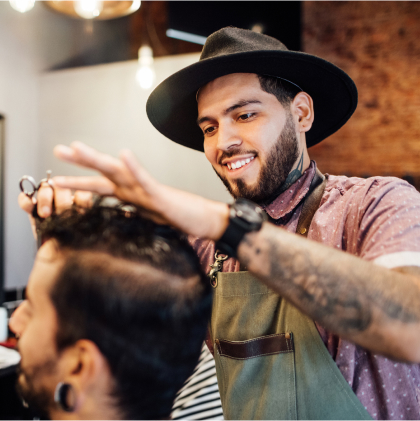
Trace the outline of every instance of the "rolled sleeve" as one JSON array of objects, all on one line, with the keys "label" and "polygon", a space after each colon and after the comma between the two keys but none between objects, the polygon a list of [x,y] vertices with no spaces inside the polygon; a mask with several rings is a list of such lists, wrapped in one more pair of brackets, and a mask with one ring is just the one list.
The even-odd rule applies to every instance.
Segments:
[{"label": "rolled sleeve", "polygon": [[376,264],[390,268],[405,266],[420,266],[420,193],[403,180],[393,178],[374,180],[366,194],[364,203],[365,209],[360,225],[359,238],[359,256]]}]

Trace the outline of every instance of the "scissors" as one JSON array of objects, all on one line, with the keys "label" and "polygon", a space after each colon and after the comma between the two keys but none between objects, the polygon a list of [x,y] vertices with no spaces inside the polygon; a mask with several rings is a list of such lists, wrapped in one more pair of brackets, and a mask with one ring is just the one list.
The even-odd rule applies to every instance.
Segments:
[{"label": "scissors", "polygon": [[[47,177],[43,179],[37,184],[35,180],[32,176],[25,175],[20,179],[19,183],[20,189],[28,198],[32,200],[32,199],[41,187],[44,182],[54,191],[53,183],[51,177],[52,170],[47,170]],[[42,238],[41,238],[39,226],[43,219],[39,217],[37,210],[37,205],[36,203],[32,211],[32,216],[35,218],[38,249],[42,244]],[[25,190],[24,183],[29,183],[30,187],[29,190]],[[52,208],[54,211],[54,200],[53,198]]]}]

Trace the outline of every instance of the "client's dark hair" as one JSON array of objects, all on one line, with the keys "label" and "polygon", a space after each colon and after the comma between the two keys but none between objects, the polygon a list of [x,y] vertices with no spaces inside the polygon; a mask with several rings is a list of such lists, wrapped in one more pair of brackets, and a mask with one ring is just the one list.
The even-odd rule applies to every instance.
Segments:
[{"label": "client's dark hair", "polygon": [[108,208],[97,204],[92,208],[84,211],[73,209],[44,221],[41,230],[44,239],[55,239],[60,251],[64,252],[65,264],[50,293],[52,301],[58,314],[57,346],[60,351],[82,339],[88,339],[94,342],[107,360],[115,380],[115,387],[112,394],[123,416],[128,419],[155,419],[169,416],[176,393],[191,374],[198,360],[204,339],[211,309],[212,293],[208,280],[202,271],[197,257],[185,238],[172,228],[156,224],[140,216],[138,212],[128,212],[120,208]]},{"label": "client's dark hair", "polygon": [[283,79],[275,77],[264,75],[257,75],[259,80],[260,84],[262,90],[275,96],[280,103],[286,108],[288,108],[290,104],[298,93],[302,90],[295,85]]}]

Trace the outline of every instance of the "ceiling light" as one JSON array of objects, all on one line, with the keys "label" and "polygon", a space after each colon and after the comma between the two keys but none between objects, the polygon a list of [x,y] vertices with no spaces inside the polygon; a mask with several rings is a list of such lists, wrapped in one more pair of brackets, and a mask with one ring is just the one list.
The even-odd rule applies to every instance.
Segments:
[{"label": "ceiling light", "polygon": [[260,24],[261,23],[257,23],[253,25],[251,29],[253,32],[262,33],[264,32],[264,25]]},{"label": "ceiling light", "polygon": [[55,0],[53,1],[43,1],[42,3],[60,13],[76,18],[100,20],[105,20],[117,18],[131,14],[138,10],[141,5],[141,0],[129,1],[109,1],[87,0],[67,1]]},{"label": "ceiling light", "polygon": [[205,44],[207,38],[206,37],[193,34],[185,32],[172,29],[168,29],[166,32],[166,35],[171,38],[177,39],[189,42],[198,44],[203,45]]},{"label": "ceiling light", "polygon": [[30,10],[34,7],[35,1],[36,0],[9,0],[10,4],[12,7],[14,9],[22,13],[24,13]]},{"label": "ceiling light", "polygon": [[103,1],[93,0],[79,0],[74,2],[74,9],[79,16],[85,19],[91,19],[95,18],[99,16],[103,9]]},{"label": "ceiling light", "polygon": [[139,58],[139,66],[137,71],[136,76],[137,81],[141,88],[146,89],[151,88],[154,82],[155,78],[155,72],[153,66],[153,51],[151,47],[147,45],[143,45],[139,50],[138,54]]}]

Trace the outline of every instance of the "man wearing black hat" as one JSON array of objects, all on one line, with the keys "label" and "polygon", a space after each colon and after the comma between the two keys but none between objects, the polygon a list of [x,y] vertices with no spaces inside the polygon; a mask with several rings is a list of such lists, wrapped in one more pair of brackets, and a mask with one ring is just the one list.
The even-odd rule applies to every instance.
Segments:
[{"label": "man wearing black hat", "polygon": [[[322,175],[309,158],[307,147],[318,143],[339,129],[351,116],[357,106],[357,90],[349,76],[329,62],[307,54],[289,51],[279,41],[261,34],[235,28],[225,28],[208,37],[199,62],[174,74],[157,87],[148,100],[147,111],[150,120],[161,133],[178,143],[203,152],[236,200],[230,207],[161,185],[146,172],[127,151],[117,159],[99,153],[79,143],[56,147],[56,155],[64,160],[99,170],[104,178],[54,178],[55,185],[113,195],[148,209],[156,220],[171,224],[197,238],[192,240],[204,266],[211,264],[210,280],[215,290],[209,345],[214,351],[219,386],[225,418],[292,419],[418,419],[420,415],[420,258],[420,195],[408,184],[398,179],[378,177],[363,179]],[[417,363],[410,366],[387,358]]]}]

